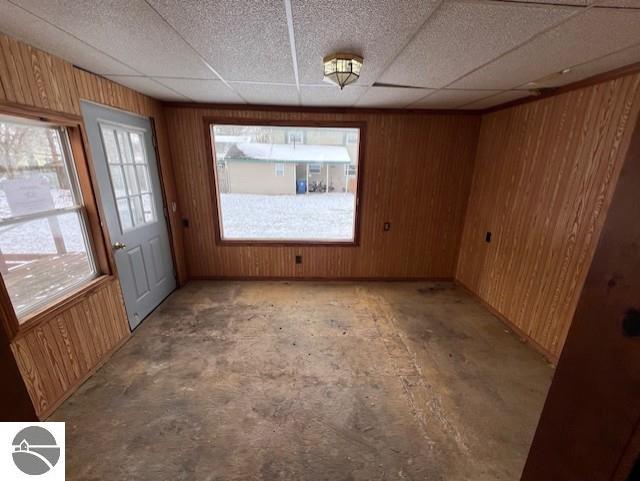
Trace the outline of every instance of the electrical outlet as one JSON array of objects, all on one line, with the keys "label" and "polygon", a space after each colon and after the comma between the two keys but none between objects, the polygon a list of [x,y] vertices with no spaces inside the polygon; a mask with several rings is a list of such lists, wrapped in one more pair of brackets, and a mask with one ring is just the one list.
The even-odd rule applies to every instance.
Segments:
[{"label": "electrical outlet", "polygon": [[390,222],[385,222],[383,227],[384,231],[389,231],[391,227],[391,226]]},{"label": "electrical outlet", "polygon": [[486,232],[485,238],[485,242],[490,243],[491,241],[492,233],[490,232]]},{"label": "electrical outlet", "polygon": [[300,255],[296,255],[295,258],[295,263],[298,264],[302,264],[302,256]]}]

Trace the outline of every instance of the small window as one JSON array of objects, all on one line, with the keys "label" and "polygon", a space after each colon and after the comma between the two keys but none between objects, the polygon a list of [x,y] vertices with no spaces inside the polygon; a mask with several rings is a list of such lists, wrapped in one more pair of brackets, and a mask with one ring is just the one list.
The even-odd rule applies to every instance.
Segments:
[{"label": "small window", "polygon": [[[216,162],[224,162],[228,167],[224,172],[212,166],[215,175],[219,237],[221,241],[324,243],[354,244],[356,236],[357,179],[344,174],[350,165],[358,165],[358,146],[346,146],[344,142],[348,133],[359,133],[359,128],[327,126],[299,127],[268,125],[221,125],[211,125],[212,150]],[[304,139],[305,143],[289,142]]]},{"label": "small window", "polygon": [[28,313],[47,304],[96,277],[97,271],[89,239],[85,212],[76,175],[66,130],[61,127],[24,122],[18,119],[0,117],[0,271],[19,322]]},{"label": "small window", "polygon": [[112,187],[116,202],[121,228],[123,232],[129,231],[137,227],[157,221],[156,220],[155,206],[149,174],[149,167],[148,158],[144,144],[143,132],[111,124],[101,123],[100,128],[105,151],[107,156]]},{"label": "small window", "polygon": [[356,166],[354,165],[349,165],[347,175],[350,176],[355,176],[356,174]]},{"label": "small window", "polygon": [[304,143],[304,135],[302,131],[289,131],[287,135],[288,143],[291,144],[300,144]]},{"label": "small window", "polygon": [[320,163],[313,163],[309,164],[309,173],[312,174],[320,174],[322,170],[322,167]]}]

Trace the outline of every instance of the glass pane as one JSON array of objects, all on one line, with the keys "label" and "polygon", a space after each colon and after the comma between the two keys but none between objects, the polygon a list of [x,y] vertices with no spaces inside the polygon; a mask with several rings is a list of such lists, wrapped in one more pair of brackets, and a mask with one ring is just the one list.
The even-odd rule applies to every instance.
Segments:
[{"label": "glass pane", "polygon": [[117,199],[117,207],[120,219],[122,229],[125,231],[131,229],[133,226],[129,204],[128,199],[124,198],[125,199]]},{"label": "glass pane", "polygon": [[139,196],[135,196],[130,198],[131,207],[135,226],[145,223],[141,200]]},{"label": "glass pane", "polygon": [[119,145],[123,163],[132,163],[133,161],[131,149],[131,146],[129,142],[127,133],[125,131],[118,129],[117,132],[118,141],[118,145]]},{"label": "glass pane", "polygon": [[145,222],[151,222],[155,220],[152,196],[149,194],[143,194],[142,197],[142,202],[144,213]]},{"label": "glass pane", "polygon": [[124,169],[125,173],[127,186],[129,195],[133,195],[139,193],[138,187],[136,179],[135,166],[131,165],[124,165]]},{"label": "glass pane", "polygon": [[76,205],[70,177],[65,159],[66,152],[63,146],[62,130],[55,128],[23,124],[0,120],[0,218],[3,219],[52,210],[56,208],[64,208]]},{"label": "glass pane", "polygon": [[123,197],[127,195],[122,169],[119,165],[110,165],[109,167],[114,193],[116,197]]},{"label": "glass pane", "polygon": [[135,132],[131,132],[130,137],[133,150],[134,161],[137,163],[146,163],[146,161],[142,144],[142,138],[140,134]]},{"label": "glass pane", "polygon": [[147,168],[145,165],[137,165],[136,168],[140,191],[142,193],[149,192],[151,191],[149,183]]},{"label": "glass pane", "polygon": [[[246,240],[346,242],[353,241],[355,226],[359,130],[354,128],[322,127],[295,127],[231,125],[213,125],[212,131],[215,150],[216,164],[215,175],[220,199],[218,206],[224,240]],[[351,173],[348,166],[354,166]]]},{"label": "glass pane", "polygon": [[115,136],[115,131],[111,128],[110,128],[101,125],[101,129],[104,146],[108,162],[111,163],[120,163],[120,156]]},{"label": "glass pane", "polygon": [[25,313],[64,294],[68,289],[95,276],[95,271],[91,258],[89,247],[81,226],[81,218],[78,212],[72,212],[40,219],[0,226],[0,266],[6,287],[16,312],[19,317]]}]

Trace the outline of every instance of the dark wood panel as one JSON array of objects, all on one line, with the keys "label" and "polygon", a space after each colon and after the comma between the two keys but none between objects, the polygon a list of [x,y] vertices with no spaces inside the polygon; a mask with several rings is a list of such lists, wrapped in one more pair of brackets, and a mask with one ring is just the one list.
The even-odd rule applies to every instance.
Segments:
[{"label": "dark wood panel", "polygon": [[[177,188],[183,216],[189,219],[190,227],[184,230],[185,255],[190,276],[198,278],[216,277],[371,278],[453,278],[466,203],[471,178],[480,118],[475,115],[425,115],[386,113],[361,114],[295,112],[272,110],[239,110],[174,106],[166,109]],[[365,122],[367,130],[361,198],[360,241],[359,246],[226,246],[217,244],[209,178],[208,144],[202,126],[204,117],[251,119],[257,121],[346,122]],[[295,254],[304,256],[301,266],[294,263]],[[383,232],[383,223],[389,221],[392,226],[389,232]]]},{"label": "dark wood panel", "polygon": [[[626,481],[632,466],[640,454],[640,332],[640,224],[637,220],[637,211],[640,204],[640,122],[638,122],[632,143],[618,181],[602,232],[573,320],[545,405],[523,474],[522,481],[554,480],[579,481]],[[624,319],[635,319],[635,335],[623,328]]]},{"label": "dark wood panel", "polygon": [[[489,114],[483,117],[475,168],[456,277],[466,286],[543,349],[552,360],[556,360],[561,351],[598,239],[640,106],[640,75],[635,74]],[[492,232],[492,243],[484,242],[487,230]]]}]

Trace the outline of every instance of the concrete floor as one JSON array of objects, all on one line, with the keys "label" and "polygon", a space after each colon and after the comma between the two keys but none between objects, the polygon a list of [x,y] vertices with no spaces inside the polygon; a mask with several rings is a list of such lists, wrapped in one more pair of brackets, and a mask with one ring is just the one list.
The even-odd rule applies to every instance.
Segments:
[{"label": "concrete floor", "polygon": [[465,292],[449,283],[194,282],[170,296],[135,332],[132,338],[50,418],[67,422],[67,479],[84,481],[277,480],[441,480],[451,481],[518,480],[554,370]]}]

